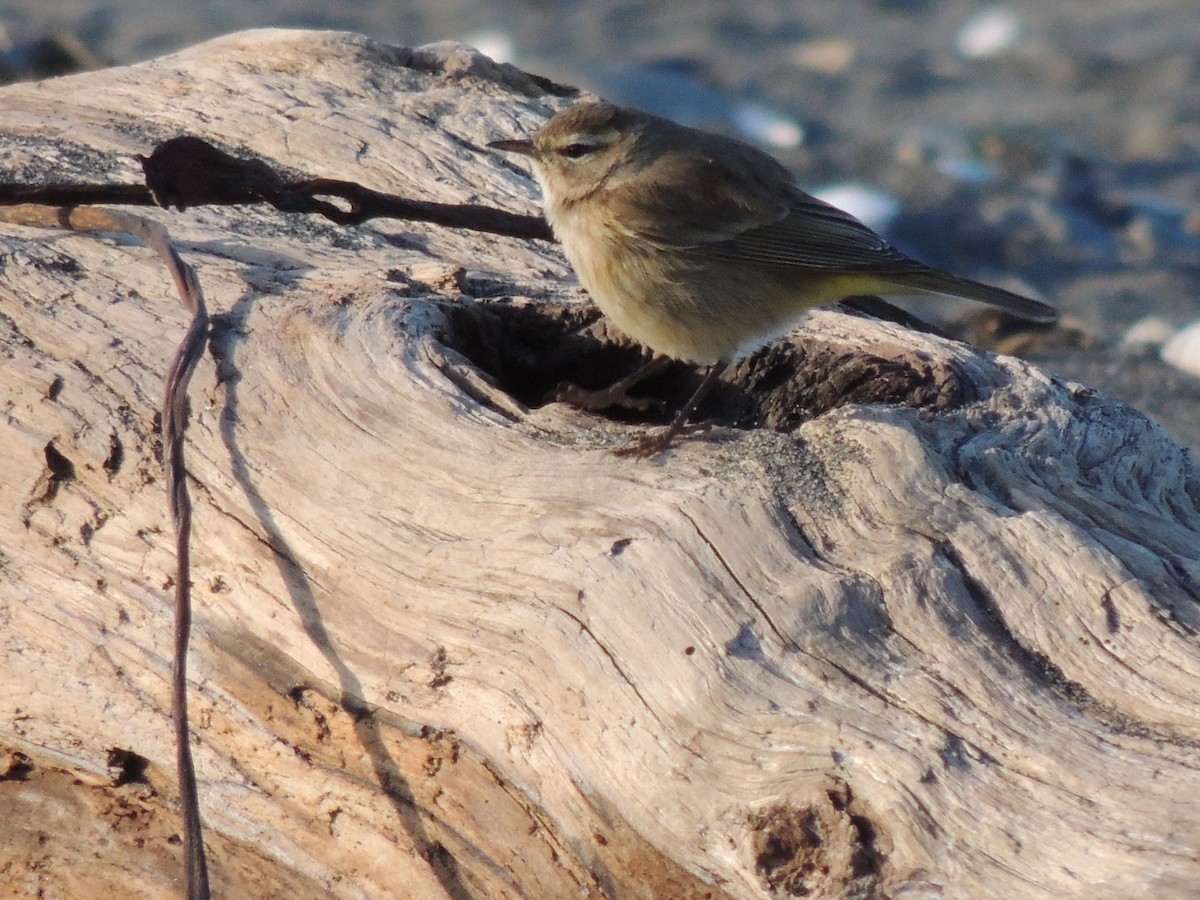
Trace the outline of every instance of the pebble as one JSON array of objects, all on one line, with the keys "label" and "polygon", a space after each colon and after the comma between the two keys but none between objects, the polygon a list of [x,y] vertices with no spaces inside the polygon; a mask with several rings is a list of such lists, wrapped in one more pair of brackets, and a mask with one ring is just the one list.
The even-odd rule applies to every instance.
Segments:
[{"label": "pebble", "polygon": [[803,42],[794,46],[789,55],[791,62],[798,67],[812,71],[833,75],[845,72],[852,64],[857,54],[855,43],[843,38],[830,38]]},{"label": "pebble", "polygon": [[805,131],[798,121],[784,113],[757,103],[740,103],[734,107],[732,117],[734,124],[743,135],[757,142],[774,148],[785,149],[793,149],[802,144],[805,138]]},{"label": "pebble", "polygon": [[1130,326],[1120,340],[1120,349],[1128,351],[1135,351],[1150,347],[1162,347],[1175,333],[1176,329],[1165,319],[1158,316],[1150,315],[1139,320]]},{"label": "pebble", "polygon": [[977,14],[960,28],[955,39],[955,45],[960,54],[970,59],[981,59],[995,56],[1011,49],[1015,46],[1021,30],[1020,20],[1011,9],[1004,7],[992,7]]},{"label": "pebble", "polygon": [[1164,344],[1159,357],[1166,363],[1183,372],[1200,377],[1200,320],[1181,329]]}]

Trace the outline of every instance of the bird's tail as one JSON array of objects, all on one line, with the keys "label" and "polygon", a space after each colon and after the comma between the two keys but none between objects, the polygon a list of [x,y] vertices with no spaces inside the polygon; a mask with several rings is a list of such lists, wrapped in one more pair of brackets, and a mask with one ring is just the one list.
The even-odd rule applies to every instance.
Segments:
[{"label": "bird's tail", "polygon": [[899,293],[930,293],[960,297],[985,303],[1032,322],[1049,323],[1057,320],[1058,314],[1054,308],[1046,304],[1000,288],[930,269],[925,271],[899,273],[887,279]]}]

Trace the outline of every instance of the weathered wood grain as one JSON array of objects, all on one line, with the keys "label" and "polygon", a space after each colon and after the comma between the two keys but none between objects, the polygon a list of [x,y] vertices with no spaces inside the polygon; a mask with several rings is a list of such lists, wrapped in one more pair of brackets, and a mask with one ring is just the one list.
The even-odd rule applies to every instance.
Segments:
[{"label": "weathered wood grain", "polygon": [[[650,462],[609,454],[645,427],[532,401],[564,374],[601,376],[636,354],[607,347],[555,247],[391,221],[347,230],[261,208],[156,211],[201,277],[218,325],[194,382],[189,457],[196,511],[192,718],[214,890],[225,897],[721,897],[870,895],[948,897],[1187,897],[1200,875],[1200,484],[1188,454],[1137,412],[1020,363],[888,324],[822,310],[764,359],[743,366],[709,413],[725,424]],[[20,895],[170,896],[177,889],[180,855],[169,708],[171,548],[155,421],[164,371],[187,321],[154,254],[124,238],[7,226],[0,230],[0,623],[0,742],[10,761],[0,788],[0,877]],[[535,189],[516,164],[481,149],[485,140],[523,133],[571,100],[451,44],[411,52],[337,34],[257,31],[141,65],[1,91],[5,180],[138,180],[135,154],[184,131],[285,168],[432,200],[535,209]]]}]

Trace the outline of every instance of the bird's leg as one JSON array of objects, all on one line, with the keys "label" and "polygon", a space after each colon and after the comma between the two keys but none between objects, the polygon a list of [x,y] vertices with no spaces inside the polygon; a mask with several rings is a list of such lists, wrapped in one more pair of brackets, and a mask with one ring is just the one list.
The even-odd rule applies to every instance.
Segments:
[{"label": "bird's leg", "polygon": [[668,448],[674,438],[687,429],[687,420],[712,389],[727,366],[728,361],[720,361],[710,366],[702,381],[671,423],[660,432],[646,436],[634,444],[614,451],[619,456],[651,457]]},{"label": "bird's leg", "polygon": [[664,355],[651,355],[650,351],[645,352],[652,357],[632,373],[606,388],[593,390],[569,383],[560,383],[548,397],[551,402],[564,402],[586,410],[597,411],[617,406],[642,412],[662,406],[662,402],[651,398],[635,398],[629,396],[628,391],[637,384],[666,367],[672,361]]}]

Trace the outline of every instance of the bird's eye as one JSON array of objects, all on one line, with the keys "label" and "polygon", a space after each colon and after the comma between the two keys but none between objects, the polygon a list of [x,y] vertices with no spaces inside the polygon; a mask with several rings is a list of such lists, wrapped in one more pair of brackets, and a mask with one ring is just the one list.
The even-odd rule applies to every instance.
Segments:
[{"label": "bird's eye", "polygon": [[570,159],[579,159],[592,152],[596,148],[592,145],[583,143],[573,143],[561,148],[560,154]]}]

